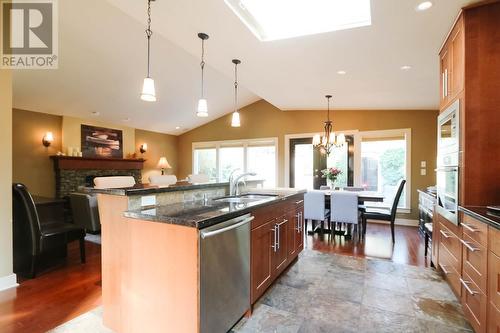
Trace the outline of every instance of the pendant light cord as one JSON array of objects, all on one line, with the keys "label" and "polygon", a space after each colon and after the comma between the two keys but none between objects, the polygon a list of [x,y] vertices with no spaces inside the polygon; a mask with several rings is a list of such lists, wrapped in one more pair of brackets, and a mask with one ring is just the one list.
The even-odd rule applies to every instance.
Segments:
[{"label": "pendant light cord", "polygon": [[238,88],[237,71],[237,65],[239,64],[235,64],[235,80],[234,84],[235,90],[235,98],[234,102],[235,104],[234,108],[234,112],[236,112],[238,111],[237,106],[237,100]]},{"label": "pendant light cord", "polygon": [[146,30],[147,42],[147,76],[149,79],[150,75],[150,40],[153,33],[151,29],[151,0],[148,0],[148,8],[147,10],[148,20],[147,22],[148,26]]},{"label": "pendant light cord", "polygon": [[200,67],[201,67],[201,97],[203,100],[204,96],[204,68],[205,64],[204,57],[205,52],[204,45],[204,39],[202,39],[202,51]]}]

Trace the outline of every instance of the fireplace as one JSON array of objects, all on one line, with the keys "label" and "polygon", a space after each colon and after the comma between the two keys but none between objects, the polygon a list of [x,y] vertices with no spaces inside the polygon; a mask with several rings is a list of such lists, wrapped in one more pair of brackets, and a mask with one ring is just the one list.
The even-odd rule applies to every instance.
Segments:
[{"label": "fireplace", "polygon": [[93,186],[93,180],[95,177],[116,176],[133,176],[138,184],[142,182],[142,175],[141,171],[145,160],[141,159],[113,159],[91,158],[56,156],[50,156],[54,163],[54,167],[56,183],[56,197],[60,198],[64,198],[68,197],[70,193],[78,191],[78,188],[82,186]]}]

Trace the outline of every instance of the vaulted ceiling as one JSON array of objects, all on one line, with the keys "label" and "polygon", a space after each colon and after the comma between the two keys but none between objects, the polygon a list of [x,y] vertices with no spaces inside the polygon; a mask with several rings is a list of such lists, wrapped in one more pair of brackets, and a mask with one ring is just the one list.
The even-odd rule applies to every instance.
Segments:
[{"label": "vaulted ceiling", "polygon": [[[114,123],[127,122],[129,126],[173,134],[178,134],[231,112],[233,107],[233,57],[243,60],[239,69],[240,107],[263,98],[283,110],[303,109],[312,110],[325,108],[324,94],[334,94],[334,108],[347,109],[438,109],[439,62],[437,53],[460,8],[473,1],[461,0],[435,0],[432,9],[420,12],[416,11],[417,0],[371,0],[372,22],[370,26],[289,39],[265,42],[259,41],[222,0],[156,0],[153,4],[152,75],[156,82],[158,101],[150,104],[139,99],[142,81],[146,73],[146,42],[145,38],[146,0],[59,0],[59,69],[14,71],[14,107],[43,112],[89,118],[93,111],[98,111],[101,120]],[[209,102],[209,118],[199,118],[195,115],[200,89],[200,41],[196,36],[199,31],[211,35],[206,45],[206,95]],[[405,65],[411,66],[410,70],[400,70]],[[346,71],[345,75],[336,74],[341,70]]]}]

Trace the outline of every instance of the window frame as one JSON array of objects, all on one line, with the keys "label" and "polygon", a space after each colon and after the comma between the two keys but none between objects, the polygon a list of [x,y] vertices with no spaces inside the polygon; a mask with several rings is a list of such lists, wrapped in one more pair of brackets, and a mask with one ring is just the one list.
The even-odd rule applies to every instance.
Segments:
[{"label": "window frame", "polygon": [[257,138],[251,139],[229,140],[213,141],[195,142],[192,143],[192,172],[194,175],[195,167],[195,149],[216,149],[216,171],[217,173],[216,182],[220,182],[220,148],[229,147],[243,147],[243,168],[242,172],[247,172],[248,168],[248,147],[254,147],[271,146],[275,148],[275,187],[278,186],[279,181],[278,177],[279,173],[279,162],[278,137],[271,137],[267,138]]}]

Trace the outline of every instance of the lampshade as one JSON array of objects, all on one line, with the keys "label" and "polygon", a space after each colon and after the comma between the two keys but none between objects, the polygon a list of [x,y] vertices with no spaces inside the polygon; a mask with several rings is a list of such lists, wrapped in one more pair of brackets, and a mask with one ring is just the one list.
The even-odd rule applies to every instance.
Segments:
[{"label": "lampshade", "polygon": [[153,102],[156,101],[154,80],[150,77],[146,77],[144,80],[142,93],[141,95],[141,99],[145,101]]},{"label": "lampshade", "polygon": [[346,136],[342,133],[338,135],[337,138],[337,144],[341,145],[345,144],[346,140],[345,137]]},{"label": "lampshade", "polygon": [[319,134],[315,134],[317,135],[314,135],[313,140],[313,142],[312,142],[314,146],[316,146],[320,144],[321,142],[321,138]]},{"label": "lampshade", "polygon": [[208,109],[207,100],[203,98],[200,98],[198,102],[197,116],[200,117],[208,117]]},{"label": "lampshade", "polygon": [[231,126],[234,127],[240,127],[240,117],[239,112],[235,111],[232,115],[232,119]]},{"label": "lampshade", "polygon": [[157,165],[157,168],[162,169],[170,169],[171,167],[166,158],[167,157],[161,157]]},{"label": "lampshade", "polygon": [[54,139],[53,134],[52,132],[47,132],[45,135],[44,139],[47,141],[52,142],[53,142]]}]

